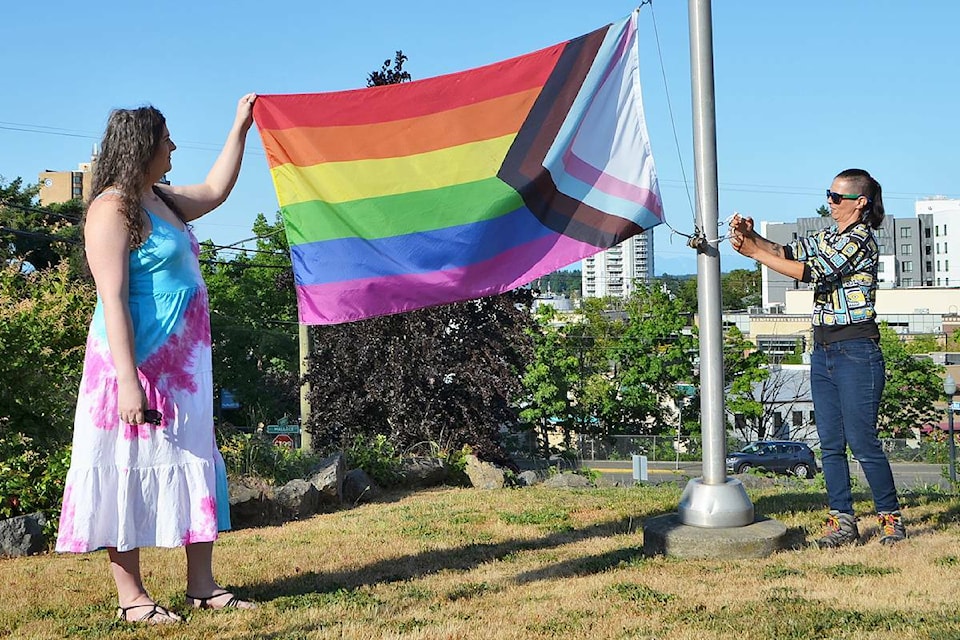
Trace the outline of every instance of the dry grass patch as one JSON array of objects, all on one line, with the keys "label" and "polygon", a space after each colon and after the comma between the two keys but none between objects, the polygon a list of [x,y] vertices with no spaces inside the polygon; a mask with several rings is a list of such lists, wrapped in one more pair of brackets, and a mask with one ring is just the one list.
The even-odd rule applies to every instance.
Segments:
[{"label": "dry grass patch", "polygon": [[[183,606],[184,557],[178,550],[143,550],[146,581],[154,596],[189,617],[188,623],[168,628],[137,628],[113,622],[114,597],[103,552],[77,556],[52,555],[0,561],[0,638],[201,638],[246,639],[401,638],[405,639],[488,638],[527,640],[569,638],[832,638],[960,638],[960,617],[956,606],[960,584],[960,499],[934,491],[904,495],[905,517],[912,537],[891,549],[877,544],[875,528],[864,546],[824,552],[806,547],[804,541],[818,532],[824,508],[822,493],[800,486],[763,489],[750,494],[759,515],[776,518],[790,527],[789,549],[760,560],[683,560],[642,555],[642,522],[646,518],[675,510],[681,491],[675,486],[571,490],[533,489],[489,491],[447,489],[389,496],[385,501],[282,526],[227,533],[218,544],[215,560],[220,581],[263,603],[259,611],[193,612]],[[868,513],[870,502],[860,494],[857,512]]]}]

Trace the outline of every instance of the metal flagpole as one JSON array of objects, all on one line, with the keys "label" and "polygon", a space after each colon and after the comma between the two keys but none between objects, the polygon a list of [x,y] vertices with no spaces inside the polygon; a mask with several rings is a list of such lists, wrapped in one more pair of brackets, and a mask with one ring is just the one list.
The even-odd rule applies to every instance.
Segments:
[{"label": "metal flagpole", "polygon": [[709,0],[688,0],[690,39],[696,187],[697,200],[696,215],[699,232],[690,244],[697,249],[697,280],[700,340],[701,410],[703,429],[703,477],[691,479],[684,491],[678,508],[682,524],[710,528],[745,526],[754,522],[754,509],[741,482],[726,477],[725,454],[724,392],[720,287],[720,262],[717,238],[719,217],[711,4]]}]

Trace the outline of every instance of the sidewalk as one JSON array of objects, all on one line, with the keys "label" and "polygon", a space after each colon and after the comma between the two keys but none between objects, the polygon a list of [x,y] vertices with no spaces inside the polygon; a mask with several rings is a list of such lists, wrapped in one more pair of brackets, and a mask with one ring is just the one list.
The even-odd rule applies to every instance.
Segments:
[{"label": "sidewalk", "polygon": [[[895,463],[891,466],[898,489],[927,485],[937,485],[944,489],[949,489],[949,482],[945,476],[946,465],[915,463]],[[680,461],[679,466],[673,461],[648,462],[648,481],[653,483],[670,482],[685,478],[701,477],[703,464],[699,461]],[[633,470],[632,461],[612,460],[583,460],[583,466],[600,471],[607,482],[618,482],[622,484],[629,484],[633,482]],[[851,465],[851,474],[859,479],[862,484],[866,485],[866,480],[859,465],[854,460]]]}]

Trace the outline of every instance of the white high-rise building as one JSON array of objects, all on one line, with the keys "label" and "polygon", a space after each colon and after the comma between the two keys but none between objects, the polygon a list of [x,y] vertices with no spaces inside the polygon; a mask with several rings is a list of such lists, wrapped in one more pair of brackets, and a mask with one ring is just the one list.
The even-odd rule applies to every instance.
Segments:
[{"label": "white high-rise building", "polygon": [[654,243],[653,228],[627,239],[618,245],[582,260],[582,297],[605,297],[610,296],[626,298],[634,291],[636,282],[646,283],[655,276],[654,257]]},{"label": "white high-rise building", "polygon": [[923,258],[933,285],[939,287],[960,286],[960,252],[957,258],[951,261],[949,249],[952,245],[954,251],[960,250],[960,200],[941,197],[933,197],[917,201],[915,205],[915,211],[918,218],[924,221],[925,254]]}]

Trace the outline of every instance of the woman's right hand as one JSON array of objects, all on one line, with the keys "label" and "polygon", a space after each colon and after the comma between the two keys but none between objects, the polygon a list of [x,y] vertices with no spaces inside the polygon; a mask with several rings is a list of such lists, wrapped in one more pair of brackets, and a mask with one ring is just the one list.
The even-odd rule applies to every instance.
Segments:
[{"label": "woman's right hand", "polygon": [[748,217],[742,217],[739,213],[735,213],[730,223],[730,239],[732,248],[743,255],[751,256],[755,253],[756,245],[756,235],[754,231],[754,222],[752,218]]},{"label": "woman's right hand", "polygon": [[751,235],[754,231],[754,222],[752,218],[748,216],[745,217],[738,213],[735,213],[729,225],[732,232],[744,235]]},{"label": "woman's right hand", "polygon": [[139,380],[132,380],[124,382],[118,382],[118,405],[119,417],[122,422],[133,425],[143,424],[145,420],[144,414],[147,407],[147,399]]}]

